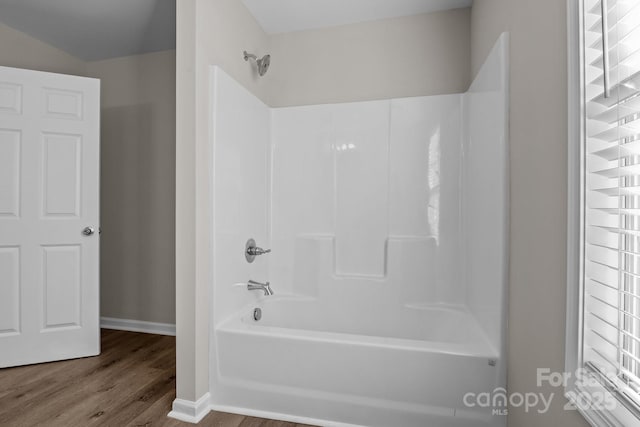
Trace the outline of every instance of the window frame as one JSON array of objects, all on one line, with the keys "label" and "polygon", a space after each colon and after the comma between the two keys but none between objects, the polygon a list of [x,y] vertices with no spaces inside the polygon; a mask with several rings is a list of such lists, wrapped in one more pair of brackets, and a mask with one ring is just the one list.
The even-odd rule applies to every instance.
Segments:
[{"label": "window frame", "polygon": [[[584,208],[585,152],[584,154],[585,122],[584,94],[583,87],[584,73],[582,65],[582,21],[583,17],[582,0],[567,0],[567,30],[568,138],[567,227],[567,296],[565,352],[565,396],[592,426],[601,427],[636,425],[640,420],[640,410],[633,408],[603,381],[595,375],[584,372],[582,348],[584,301],[583,275],[584,263]],[[615,408],[610,409],[588,403],[603,400],[616,402]],[[596,380],[586,384],[579,379]]]}]

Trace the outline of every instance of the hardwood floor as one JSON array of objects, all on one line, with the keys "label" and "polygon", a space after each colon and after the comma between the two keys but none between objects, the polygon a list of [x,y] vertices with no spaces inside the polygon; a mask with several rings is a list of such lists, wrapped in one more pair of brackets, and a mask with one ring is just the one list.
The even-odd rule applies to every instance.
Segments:
[{"label": "hardwood floor", "polygon": [[[174,427],[188,427],[193,425],[165,417],[175,397],[175,337],[107,330],[102,330],[102,355],[94,357],[5,369],[0,369],[0,427],[30,427],[34,426],[69,427],[105,426],[110,427],[132,426],[149,427],[161,426]],[[212,411],[198,426],[225,427],[303,427],[297,424]]]}]

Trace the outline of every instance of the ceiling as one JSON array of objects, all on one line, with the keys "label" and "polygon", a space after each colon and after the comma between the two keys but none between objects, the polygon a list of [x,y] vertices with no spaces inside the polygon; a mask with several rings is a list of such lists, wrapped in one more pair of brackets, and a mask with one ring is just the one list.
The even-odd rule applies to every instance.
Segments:
[{"label": "ceiling", "polygon": [[[175,49],[176,29],[176,0],[0,0],[0,22],[59,48],[82,60],[90,61],[171,49]],[[270,34],[326,27],[467,7],[471,6],[472,0],[242,0],[266,32]]]},{"label": "ceiling", "polygon": [[459,8],[470,7],[473,0],[242,0],[265,31],[269,34],[296,31],[362,22]]},{"label": "ceiling", "polygon": [[74,56],[83,60],[90,61],[151,52],[175,48],[176,27],[175,22],[176,0],[0,0],[0,22],[65,51]]}]

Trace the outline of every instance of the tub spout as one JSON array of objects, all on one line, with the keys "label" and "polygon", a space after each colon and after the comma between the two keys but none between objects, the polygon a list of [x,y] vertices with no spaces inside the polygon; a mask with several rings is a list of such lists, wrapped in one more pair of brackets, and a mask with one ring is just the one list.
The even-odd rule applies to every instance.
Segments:
[{"label": "tub spout", "polygon": [[247,285],[247,289],[250,290],[261,290],[263,291],[265,296],[268,296],[273,295],[273,291],[270,287],[270,282],[262,283],[251,280],[249,280]]}]

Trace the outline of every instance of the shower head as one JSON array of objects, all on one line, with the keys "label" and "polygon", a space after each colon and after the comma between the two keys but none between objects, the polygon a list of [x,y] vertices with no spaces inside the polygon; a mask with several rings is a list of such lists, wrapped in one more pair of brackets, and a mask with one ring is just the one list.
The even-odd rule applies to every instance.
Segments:
[{"label": "shower head", "polygon": [[270,65],[270,56],[271,55],[267,54],[257,61],[258,71],[258,72],[260,76],[264,76],[266,73]]},{"label": "shower head", "polygon": [[266,73],[270,65],[270,55],[266,55],[259,59],[254,54],[250,54],[244,51],[244,60],[247,61],[252,58],[256,63],[259,76],[264,76]]}]

